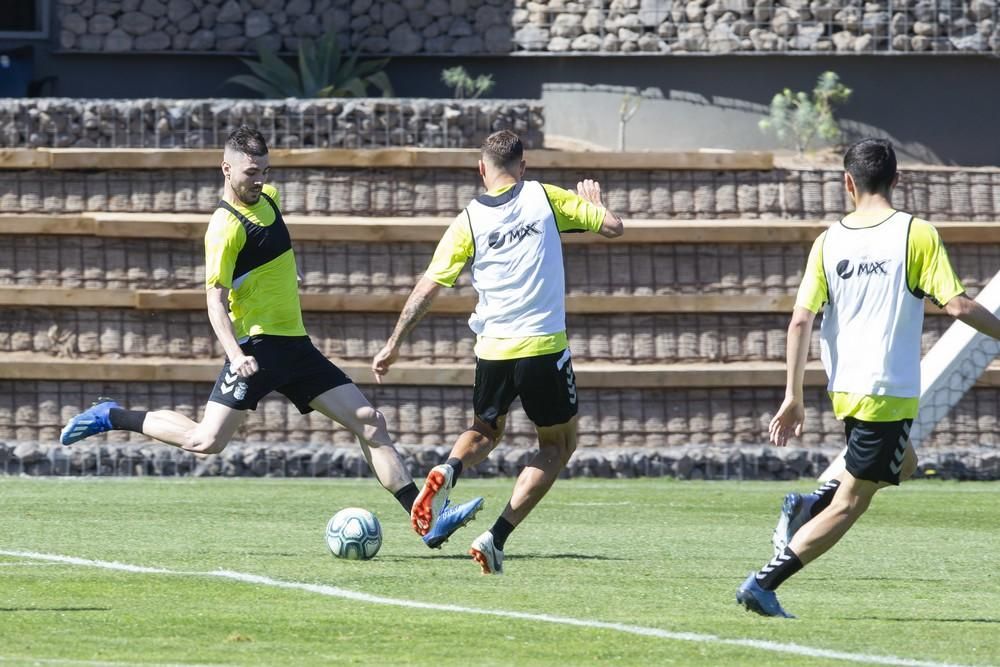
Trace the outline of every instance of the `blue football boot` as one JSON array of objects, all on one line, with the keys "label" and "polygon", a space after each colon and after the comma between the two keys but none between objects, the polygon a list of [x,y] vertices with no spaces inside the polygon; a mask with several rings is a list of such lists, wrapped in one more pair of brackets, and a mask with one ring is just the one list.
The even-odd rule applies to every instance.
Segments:
[{"label": "blue football boot", "polygon": [[96,403],[86,410],[70,419],[62,431],[60,437],[61,445],[70,445],[91,436],[108,431],[112,429],[109,419],[109,409],[122,407],[113,400],[101,398]]},{"label": "blue football boot", "polygon": [[481,496],[462,504],[454,505],[449,501],[444,504],[432,528],[423,538],[424,542],[431,548],[439,548],[460,528],[472,521],[484,505],[484,500]]},{"label": "blue football boot", "polygon": [[756,580],[755,573],[751,573],[738,589],[736,595],[737,602],[748,610],[764,616],[788,618],[796,618],[781,607],[775,592],[763,589]]}]

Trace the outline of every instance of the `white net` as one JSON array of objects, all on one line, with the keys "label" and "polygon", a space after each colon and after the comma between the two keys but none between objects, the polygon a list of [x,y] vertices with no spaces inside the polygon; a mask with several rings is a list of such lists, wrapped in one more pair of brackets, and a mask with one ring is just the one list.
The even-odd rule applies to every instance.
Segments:
[{"label": "white net", "polygon": [[[920,412],[911,432],[911,438],[915,446],[927,439],[936,427],[979,379],[1000,352],[1000,342],[978,332],[966,324],[956,321],[927,353],[921,363],[922,382]],[[995,314],[1000,314],[1000,272],[978,294],[976,301]]]}]

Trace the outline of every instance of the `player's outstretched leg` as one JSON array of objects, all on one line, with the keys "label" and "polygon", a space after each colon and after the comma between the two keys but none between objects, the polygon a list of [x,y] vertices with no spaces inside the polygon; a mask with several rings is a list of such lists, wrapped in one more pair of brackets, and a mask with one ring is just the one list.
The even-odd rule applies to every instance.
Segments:
[{"label": "player's outstretched leg", "polygon": [[110,410],[120,408],[119,404],[111,399],[101,397],[89,408],[71,418],[61,432],[60,439],[61,444],[67,446],[94,435],[112,430],[113,426],[110,421]]},{"label": "player's outstretched leg", "polygon": [[521,523],[541,500],[564,469],[576,447],[576,418],[572,417],[567,423],[554,426],[536,428],[539,438],[539,450],[518,476],[510,501],[489,531],[479,536],[472,544],[469,553],[482,569],[483,574],[501,574],[506,541],[515,528]]},{"label": "player's outstretched leg", "polygon": [[[420,497],[416,487],[389,433],[384,416],[374,408],[356,385],[348,383],[327,390],[310,402],[309,406],[345,426],[356,435],[364,455],[379,482],[394,496],[406,512],[411,515]],[[470,522],[483,505],[483,498],[479,497],[463,504],[444,507],[448,497],[446,492],[441,498],[441,505],[436,513],[439,517],[433,530],[424,532],[424,541],[430,548],[438,548],[448,540],[456,531]]]},{"label": "player's outstretched leg", "polygon": [[[423,535],[424,542],[433,549],[439,547],[459,528],[469,523],[485,505],[481,496],[460,505],[453,505],[447,500],[443,500],[455,485],[465,466],[475,466],[486,458],[495,446],[502,432],[505,419],[502,415],[492,425],[477,417],[473,425],[459,436],[446,463],[435,467],[428,476],[428,481],[438,478],[433,484],[426,483],[411,510],[411,524],[416,532]],[[441,479],[450,480],[450,484],[442,483]],[[429,529],[422,532],[422,527],[429,525]],[[438,491],[434,488],[439,483]]]},{"label": "player's outstretched leg", "polygon": [[780,553],[776,555],[756,573],[751,574],[737,590],[736,601],[751,611],[770,616],[784,616],[785,612],[777,602],[776,589],[805,566],[823,554],[835,545],[869,507],[873,495],[889,482],[875,482],[856,478],[846,471],[841,482],[828,506],[812,519],[805,522]]}]

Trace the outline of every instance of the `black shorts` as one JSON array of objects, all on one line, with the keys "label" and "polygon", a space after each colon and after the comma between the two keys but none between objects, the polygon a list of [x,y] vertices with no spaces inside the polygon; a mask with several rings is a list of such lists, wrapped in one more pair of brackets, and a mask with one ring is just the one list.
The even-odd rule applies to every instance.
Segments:
[{"label": "black shorts", "polygon": [[888,482],[898,486],[911,425],[913,420],[909,419],[889,422],[870,422],[847,417],[845,421],[845,432],[847,440],[846,469],[854,478],[875,482]]},{"label": "black shorts", "polygon": [[259,370],[247,379],[230,372],[230,362],[226,361],[208,400],[239,410],[255,410],[260,399],[275,390],[287,397],[303,415],[311,412],[310,401],[330,389],[353,382],[346,374],[326,358],[311,342],[308,336],[282,336],[262,335],[252,337],[240,346],[244,354],[255,357]]},{"label": "black shorts", "polygon": [[506,415],[514,399],[520,395],[522,406],[530,420],[538,427],[561,425],[571,420],[578,412],[576,383],[568,348],[560,352],[538,356],[507,360],[489,360],[477,359],[474,392],[474,408],[476,416],[496,429],[498,418]]}]

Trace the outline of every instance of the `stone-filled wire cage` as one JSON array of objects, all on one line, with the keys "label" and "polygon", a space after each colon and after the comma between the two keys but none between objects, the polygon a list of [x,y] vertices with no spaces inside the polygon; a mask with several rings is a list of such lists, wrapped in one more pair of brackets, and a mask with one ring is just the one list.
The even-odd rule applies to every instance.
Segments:
[{"label": "stone-filled wire cage", "polygon": [[597,0],[590,2],[517,2],[512,18],[516,51],[535,52],[701,53],[720,54],[740,52],[855,53],[960,52],[992,52],[1000,50],[1000,36],[996,30],[996,0],[886,0],[863,2],[859,0]]},{"label": "stone-filled wire cage", "polygon": [[333,31],[345,49],[375,55],[483,55],[559,53],[690,54],[765,53],[986,53],[1000,50],[996,21],[996,0],[668,0],[389,0],[198,0],[57,0],[60,48],[67,51],[118,52],[249,53],[258,45],[280,52],[295,52],[300,40]]},{"label": "stone-filled wire cage", "polygon": [[334,148],[357,149],[395,147],[441,148],[477,148],[490,133],[504,128],[518,132],[527,148],[541,148],[543,141],[543,113],[540,101],[525,100],[348,99],[266,100],[211,99],[207,100],[143,99],[119,100],[43,99],[0,99],[0,147],[145,148],[221,148],[230,132],[243,123],[258,128],[274,148]]}]

